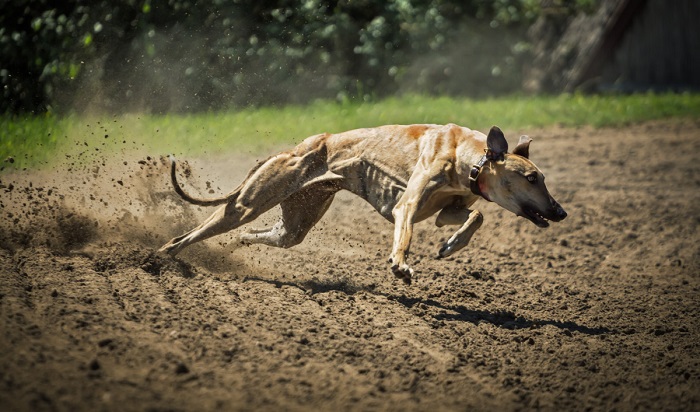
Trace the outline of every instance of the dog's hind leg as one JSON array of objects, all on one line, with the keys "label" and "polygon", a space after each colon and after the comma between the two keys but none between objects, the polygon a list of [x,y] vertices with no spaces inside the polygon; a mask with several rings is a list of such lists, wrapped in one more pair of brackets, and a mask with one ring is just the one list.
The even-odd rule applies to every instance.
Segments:
[{"label": "dog's hind leg", "polygon": [[468,245],[473,235],[480,227],[483,222],[483,215],[477,210],[470,210],[466,208],[450,206],[444,209],[440,212],[436,220],[436,225],[440,227],[444,225],[461,224],[461,226],[443,245],[437,254],[439,258],[447,257]]},{"label": "dog's hind leg", "polygon": [[318,222],[328,209],[337,190],[330,185],[317,184],[293,194],[281,203],[282,215],[279,221],[273,227],[261,229],[252,229],[239,235],[239,239],[242,243],[249,244],[257,243],[275,247],[288,248],[301,243],[312,227]]},{"label": "dog's hind leg", "polygon": [[160,249],[161,252],[165,252],[173,256],[177,254],[187,246],[214,236],[225,233],[253,220],[261,213],[250,213],[250,210],[238,207],[232,203],[228,203],[218,209],[204,222],[194,229],[180,236],[174,238]]},{"label": "dog's hind leg", "polygon": [[174,255],[189,245],[232,230],[252,221],[265,212],[299,191],[303,192],[305,187],[314,187],[322,182],[327,182],[342,178],[329,172],[326,163],[326,150],[321,141],[309,147],[298,147],[295,151],[283,153],[270,158],[251,172],[243,183],[233,192],[227,204],[221,207],[202,224],[187,233],[173,239],[159,250]]}]

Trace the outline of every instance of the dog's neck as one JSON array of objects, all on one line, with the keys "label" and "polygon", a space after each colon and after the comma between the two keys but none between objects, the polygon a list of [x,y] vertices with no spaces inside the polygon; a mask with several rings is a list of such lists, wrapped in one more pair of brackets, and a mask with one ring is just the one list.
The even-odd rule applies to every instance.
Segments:
[{"label": "dog's neck", "polygon": [[483,179],[480,179],[482,176],[484,166],[494,159],[490,159],[488,155],[484,155],[471,168],[469,174],[469,183],[471,192],[476,195],[481,197],[490,202],[492,201],[484,191]]},{"label": "dog's neck", "polygon": [[483,185],[483,174],[488,172],[483,168],[491,161],[486,150],[485,145],[475,145],[465,145],[458,149],[456,153],[457,157],[455,162],[458,162],[458,168],[463,185],[469,188],[472,193],[483,198],[488,201],[491,201],[485,191]]}]

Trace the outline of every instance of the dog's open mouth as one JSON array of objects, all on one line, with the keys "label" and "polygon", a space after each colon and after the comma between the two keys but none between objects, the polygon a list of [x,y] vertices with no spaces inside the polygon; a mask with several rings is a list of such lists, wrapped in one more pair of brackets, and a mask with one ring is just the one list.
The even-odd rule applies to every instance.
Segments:
[{"label": "dog's open mouth", "polygon": [[527,207],[522,209],[522,215],[531,221],[539,227],[544,228],[548,227],[549,223],[547,219],[538,212],[533,209]]}]

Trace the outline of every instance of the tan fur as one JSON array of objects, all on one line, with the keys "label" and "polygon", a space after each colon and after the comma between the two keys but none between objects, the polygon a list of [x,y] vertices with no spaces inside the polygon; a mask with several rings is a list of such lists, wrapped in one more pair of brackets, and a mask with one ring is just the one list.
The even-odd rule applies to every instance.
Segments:
[{"label": "tan fur", "polygon": [[[337,134],[322,134],[310,137],[291,150],[271,157],[257,165],[236,189],[226,196],[214,199],[195,199],[181,190],[176,180],[174,160],[172,164],[172,180],[177,192],[187,201],[201,205],[223,205],[201,225],[187,233],[173,239],[160,249],[174,256],[188,245],[231,230],[250,222],[279,203],[283,216],[273,227],[246,231],[238,236],[242,243],[257,243],[286,248],[298,244],[325,213],[338,190],[347,190],[365,199],[383,216],[395,225],[393,247],[389,258],[392,272],[408,284],[413,272],[406,262],[414,224],[438,213],[435,224],[461,226],[439,251],[439,257],[449,256],[467,245],[483,220],[482,213],[468,208],[480,197],[470,191],[468,178],[470,169],[484,154],[487,148],[486,136],[482,133],[452,124],[444,125],[394,125],[354,130]],[[525,157],[507,153],[502,161],[488,161],[482,169],[478,182],[484,197],[519,215],[525,216],[540,226],[546,225],[544,218],[556,221],[563,219],[566,214],[547,192],[541,171]],[[522,140],[515,151],[527,155],[528,141]],[[540,180],[535,183],[528,182],[526,175],[535,173]]]}]

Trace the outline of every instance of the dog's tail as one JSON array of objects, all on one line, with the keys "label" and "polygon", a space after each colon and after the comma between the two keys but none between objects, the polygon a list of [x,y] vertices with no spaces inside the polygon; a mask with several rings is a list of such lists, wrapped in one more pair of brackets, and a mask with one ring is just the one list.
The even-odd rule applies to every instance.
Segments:
[{"label": "dog's tail", "polygon": [[170,156],[171,164],[171,180],[174,187],[175,192],[186,201],[193,204],[200,206],[214,206],[223,204],[228,202],[231,196],[229,195],[221,197],[209,199],[205,199],[197,198],[191,196],[184,191],[180,186],[177,181],[176,170],[176,161],[174,156]]}]

